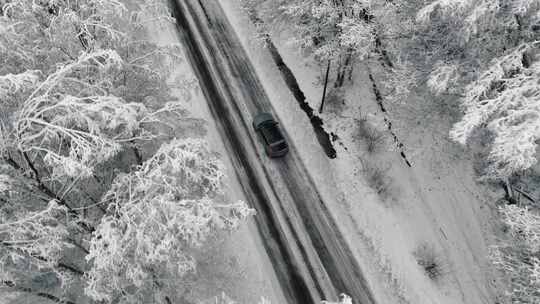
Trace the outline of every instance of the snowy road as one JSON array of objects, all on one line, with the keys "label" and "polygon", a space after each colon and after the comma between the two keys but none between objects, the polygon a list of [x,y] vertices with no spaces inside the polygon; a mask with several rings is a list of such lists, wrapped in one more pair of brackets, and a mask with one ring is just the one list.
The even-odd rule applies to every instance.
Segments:
[{"label": "snowy road", "polygon": [[262,239],[284,293],[289,302],[298,304],[317,303],[322,299],[336,300],[339,293],[344,292],[353,297],[355,303],[370,304],[374,301],[360,270],[334,220],[330,215],[303,163],[300,159],[293,142],[289,153],[285,158],[273,160],[267,158],[251,126],[251,118],[261,111],[272,112],[272,106],[239,41],[228,22],[222,9],[216,0],[171,0],[179,27],[179,33],[208,104],[235,169],[236,174],[247,200],[258,211],[255,219]]}]

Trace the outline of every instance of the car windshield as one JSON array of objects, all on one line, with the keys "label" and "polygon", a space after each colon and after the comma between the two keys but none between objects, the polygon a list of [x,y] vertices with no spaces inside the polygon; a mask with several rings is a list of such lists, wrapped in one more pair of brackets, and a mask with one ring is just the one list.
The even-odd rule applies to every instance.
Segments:
[{"label": "car windshield", "polygon": [[268,145],[269,144],[274,143],[278,141],[283,140],[283,136],[277,127],[276,124],[272,124],[274,125],[266,126],[260,129]]},{"label": "car windshield", "polygon": [[287,149],[287,145],[284,141],[275,146],[273,148],[274,151],[282,151],[286,149]]}]

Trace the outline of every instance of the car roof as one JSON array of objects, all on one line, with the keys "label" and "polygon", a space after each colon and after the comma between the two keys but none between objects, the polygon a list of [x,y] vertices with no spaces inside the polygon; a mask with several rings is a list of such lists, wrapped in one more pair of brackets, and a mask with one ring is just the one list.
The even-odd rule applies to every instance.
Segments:
[{"label": "car roof", "polygon": [[273,124],[266,123],[260,130],[263,136],[267,143],[268,144],[277,143],[275,142],[283,141],[284,137],[281,132],[277,126],[277,123],[271,123]]},{"label": "car roof", "polygon": [[274,121],[272,114],[265,112],[264,112],[257,114],[254,118],[255,121],[257,121],[257,120],[262,122],[263,121],[267,121],[269,120]]}]

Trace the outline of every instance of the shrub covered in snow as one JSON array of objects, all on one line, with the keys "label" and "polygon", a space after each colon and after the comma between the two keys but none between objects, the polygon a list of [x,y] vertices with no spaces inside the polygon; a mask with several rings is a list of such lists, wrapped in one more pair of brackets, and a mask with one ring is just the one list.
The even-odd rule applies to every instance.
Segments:
[{"label": "shrub covered in snow", "polygon": [[445,261],[442,257],[440,253],[436,251],[435,247],[431,245],[426,243],[422,243],[416,249],[413,254],[418,264],[429,278],[436,281],[440,279],[444,275],[448,272],[448,266]]}]

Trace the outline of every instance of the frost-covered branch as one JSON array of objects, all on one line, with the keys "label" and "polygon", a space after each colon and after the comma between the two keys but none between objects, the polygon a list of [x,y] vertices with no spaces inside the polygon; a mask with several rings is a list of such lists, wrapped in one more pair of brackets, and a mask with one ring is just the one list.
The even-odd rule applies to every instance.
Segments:
[{"label": "frost-covered branch", "polygon": [[490,257],[493,263],[505,274],[509,281],[509,298],[512,303],[537,303],[540,299],[540,224],[540,216],[529,209],[513,205],[508,205],[499,208],[504,223],[509,229],[509,233],[512,239],[491,248]]},{"label": "frost-covered branch", "polygon": [[[17,146],[20,151],[38,153],[45,163],[52,168],[54,177],[69,176],[76,177],[82,175],[84,177],[91,176],[93,167],[113,156],[121,150],[118,140],[126,140],[137,136],[140,138],[140,121],[148,113],[143,104],[127,103],[115,96],[107,94],[108,86],[107,74],[113,69],[117,68],[123,63],[115,51],[99,50],[92,53],[81,55],[76,62],[66,64],[39,84],[36,89],[29,94],[17,116],[16,129]],[[74,82],[71,75],[78,75],[78,79]],[[91,71],[87,75],[84,71]]]},{"label": "frost-covered branch", "polygon": [[2,255],[0,262],[7,263],[29,257],[46,257],[46,259],[41,259],[35,260],[39,267],[55,268],[63,254],[64,250],[73,246],[67,240],[69,233],[65,225],[68,218],[67,209],[54,201],[50,201],[45,209],[36,211],[22,212],[8,217],[4,212],[0,213],[2,223],[0,226],[0,240],[4,246],[14,249],[9,251],[6,255]]},{"label": "frost-covered branch", "polygon": [[450,133],[450,137],[464,145],[475,128],[487,123],[487,128],[493,132],[495,136],[489,158],[492,163],[488,171],[488,177],[495,178],[506,178],[515,173],[529,168],[537,162],[536,155],[537,141],[540,137],[540,89],[537,84],[540,77],[540,65],[539,61],[529,62],[530,52],[534,51],[536,43],[531,43],[520,46],[504,57],[494,61],[490,68],[481,75],[478,80],[467,87],[463,104],[465,114],[461,121],[456,124]]},{"label": "frost-covered branch", "polygon": [[34,70],[30,70],[19,74],[9,74],[0,76],[0,99],[4,102],[9,99],[9,95],[16,94],[26,90],[32,90],[39,81],[39,71]]},{"label": "frost-covered branch", "polygon": [[297,34],[295,39],[290,42],[299,45],[302,50],[313,53],[318,61],[324,61],[346,55],[351,54],[356,58],[364,59],[373,47],[374,39],[372,26],[366,19],[369,5],[369,1],[353,0],[338,1],[326,0],[322,1],[304,0],[284,2],[279,9],[289,24],[294,23]]},{"label": "frost-covered branch", "polygon": [[428,79],[427,84],[428,88],[437,95],[456,89],[454,86],[456,86],[459,78],[458,66],[453,64],[449,64],[439,63],[431,73]]},{"label": "frost-covered branch", "polygon": [[501,213],[503,221],[507,226],[512,237],[523,241],[531,252],[540,252],[540,215],[536,214],[532,211],[526,208],[513,205],[507,205],[499,208],[499,212]]},{"label": "frost-covered branch", "polygon": [[153,283],[151,276],[154,270],[179,276],[194,271],[196,263],[189,250],[203,245],[208,238],[220,231],[234,229],[252,212],[243,202],[231,203],[219,202],[222,191],[223,168],[216,156],[209,151],[205,143],[199,140],[174,140],[174,141],[161,147],[159,151],[136,171],[118,177],[104,198],[108,202],[110,214],[103,219],[91,242],[90,254],[86,257],[94,265],[88,275],[89,283],[85,293],[97,300],[109,300],[119,295],[126,298],[137,297]]}]

